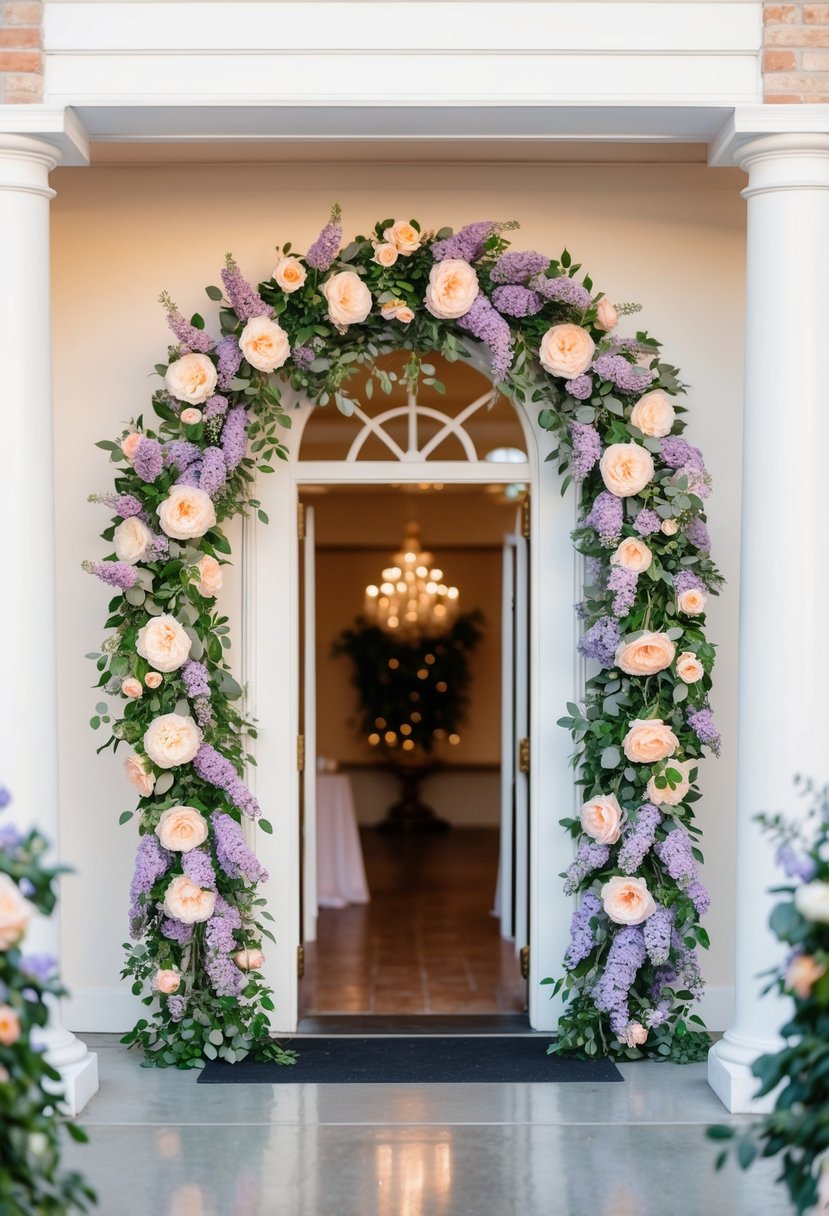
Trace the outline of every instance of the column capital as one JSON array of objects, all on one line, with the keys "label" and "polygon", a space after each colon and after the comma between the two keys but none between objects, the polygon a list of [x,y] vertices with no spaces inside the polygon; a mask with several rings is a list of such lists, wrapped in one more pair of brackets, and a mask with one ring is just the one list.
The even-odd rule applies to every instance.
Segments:
[{"label": "column capital", "polygon": [[735,162],[749,175],[749,183],[742,193],[747,199],[759,194],[779,191],[829,189],[829,134],[811,133],[776,133],[749,140],[734,151]]},{"label": "column capital", "polygon": [[60,149],[47,141],[26,135],[0,132],[0,189],[35,194],[51,199],[55,196],[55,191],[49,186],[48,179],[50,173],[57,165],[61,157]]}]

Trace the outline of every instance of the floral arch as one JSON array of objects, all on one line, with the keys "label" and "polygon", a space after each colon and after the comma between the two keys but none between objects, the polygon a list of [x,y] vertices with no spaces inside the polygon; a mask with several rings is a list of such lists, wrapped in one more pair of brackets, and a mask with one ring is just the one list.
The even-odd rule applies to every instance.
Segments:
[{"label": "floral arch", "polygon": [[696,950],[708,942],[700,920],[709,902],[697,873],[696,776],[703,749],[720,745],[707,702],[715,651],[704,634],[706,598],[722,581],[710,557],[703,505],[711,486],[700,451],[684,439],[683,383],[646,332],[617,338],[614,327],[635,305],[613,306],[570,257],[511,250],[504,233],[517,225],[486,221],[431,233],[412,222],[385,220],[343,247],[339,208],[304,256],[282,245],[272,277],[254,289],[229,254],[220,286],[205,289],[219,309],[220,338],[212,338],[198,313],[187,321],[166,294],[161,297],[176,341],[156,371],[163,381],[144,416],[102,446],[116,467],[113,492],[91,496],[114,515],[102,535],[114,552],[84,566],[113,588],[102,653],[94,655],[101,689],[122,698],[117,715],[101,702],[90,724],[110,729],[102,749],[129,746],[123,768],[137,791],[139,831],[125,972],[149,1009],[124,1040],[142,1045],[150,1063],[191,1067],[218,1056],[233,1063],[251,1052],[289,1062],[294,1058],[267,1034],[273,1000],[261,975],[263,939],[274,939],[259,885],[268,877],[247,840],[247,825],[273,830],[243,779],[253,727],[239,706],[242,691],[226,664],[229,627],[216,602],[231,549],[220,525],[236,514],[266,517],[255,494],[255,478],[287,458],[291,418],[281,388],[348,415],[392,383],[377,361],[386,351],[408,350],[402,380],[439,389],[427,352],[438,351],[450,361],[468,356],[471,341],[487,349],[495,385],[538,414],[538,425],[549,433],[564,489],[576,481],[582,505],[573,543],[586,560],[579,650],[591,665],[582,702],[566,706],[580,814],[560,821],[577,845],[564,890],[579,897],[561,978],[547,982],[566,996],[557,1049],[585,1054],[690,1058],[708,1044],[685,1031],[701,986]]}]

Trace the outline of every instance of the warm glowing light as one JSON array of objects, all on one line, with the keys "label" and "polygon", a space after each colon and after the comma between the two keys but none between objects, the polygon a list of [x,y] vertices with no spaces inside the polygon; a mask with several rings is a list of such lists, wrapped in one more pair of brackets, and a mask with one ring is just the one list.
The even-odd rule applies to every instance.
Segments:
[{"label": "warm glowing light", "polygon": [[399,669],[399,660],[395,658],[388,659],[388,667],[393,670]]},{"label": "warm glowing light", "polygon": [[432,665],[435,661],[435,655],[430,653],[425,655],[425,661],[427,665]]},{"label": "warm glowing light", "polygon": [[447,691],[448,686],[445,681],[441,681],[436,684],[436,690],[442,693]]},{"label": "warm glowing light", "polygon": [[417,670],[417,677],[422,680],[428,679],[428,668],[422,668]]},{"label": "warm glowing light", "polygon": [[384,738],[385,742],[389,745],[395,745],[397,742],[397,736],[396,732],[390,730],[385,733]]},{"label": "warm glowing light", "polygon": [[448,742],[453,745],[459,744],[460,740],[460,736],[456,733],[451,733],[448,737]]},{"label": "warm glowing light", "polygon": [[368,741],[371,746],[375,746],[379,745],[380,741],[380,735],[377,733],[373,733],[368,736]]},{"label": "warm glowing light", "polygon": [[380,729],[385,729],[386,725],[387,725],[386,720],[381,717],[375,718],[375,725]]},{"label": "warm glowing light", "polygon": [[411,714],[411,721],[415,723],[419,723],[422,719],[422,715],[417,711],[416,711]]},{"label": "warm glowing light", "polygon": [[400,725],[399,731],[402,735],[407,736],[412,733],[412,727],[407,723]]},{"label": "warm glowing light", "polygon": [[372,584],[366,588],[366,595],[372,598],[376,598],[379,594],[379,589],[377,586]]},{"label": "warm glowing light", "polygon": [[410,739],[405,739],[402,744],[403,750],[410,751],[414,749],[415,745],[414,741]]},{"label": "warm glowing light", "polygon": [[370,584],[366,587],[364,609],[366,618],[387,632],[408,639],[436,637],[446,632],[458,610],[459,589],[443,583],[443,571],[432,566],[433,554],[421,550],[418,525],[408,524],[401,551],[393,555],[393,564],[382,570],[381,584]]}]

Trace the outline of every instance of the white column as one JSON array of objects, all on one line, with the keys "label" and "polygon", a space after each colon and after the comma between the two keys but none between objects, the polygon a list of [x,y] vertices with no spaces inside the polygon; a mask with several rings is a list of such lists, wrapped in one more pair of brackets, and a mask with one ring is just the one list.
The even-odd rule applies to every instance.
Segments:
[{"label": "white column", "polygon": [[[48,178],[60,155],[48,142],[15,135],[0,135],[0,383],[3,389],[0,494],[3,541],[3,585],[0,600],[0,636],[3,640],[3,674],[0,695],[0,780],[13,794],[12,814],[20,826],[37,825],[53,843],[52,854],[71,864],[71,846],[59,840],[59,811],[56,670],[56,610],[51,379],[49,204],[53,195]],[[57,1008],[45,1035],[48,1060],[62,1075],[67,1113],[77,1114],[98,1088],[97,1058],[61,1024]],[[59,918],[38,921],[28,940],[31,947],[60,958]]]},{"label": "white column", "polygon": [[823,661],[829,592],[829,563],[826,559],[829,422],[827,371],[826,305],[829,280],[829,135],[780,134],[756,139],[739,149],[736,160],[748,173],[747,284],[739,680],[736,1006],[734,1024],[709,1055],[709,1083],[731,1112],[770,1109],[771,1099],[753,1100],[758,1084],[750,1070],[755,1057],[780,1047],[778,1032],[787,1016],[788,1001],[775,995],[759,996],[765,982],[757,977],[780,962],[784,952],[767,925],[774,899],[767,890],[782,881],[769,845],[752,819],[763,810],[794,813],[803,808],[792,783],[796,772],[827,781],[829,718]]}]

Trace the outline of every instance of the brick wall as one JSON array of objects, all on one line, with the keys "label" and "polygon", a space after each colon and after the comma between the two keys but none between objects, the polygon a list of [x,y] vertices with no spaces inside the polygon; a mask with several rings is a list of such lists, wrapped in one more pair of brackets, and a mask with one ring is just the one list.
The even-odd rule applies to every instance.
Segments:
[{"label": "brick wall", "polygon": [[764,4],[764,30],[763,69],[764,101],[770,103],[829,103],[829,4]]},{"label": "brick wall", "polygon": [[0,103],[23,103],[40,102],[42,95],[43,78],[42,51],[42,4],[36,0],[0,0]]}]

